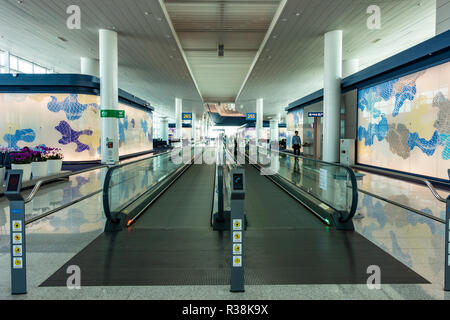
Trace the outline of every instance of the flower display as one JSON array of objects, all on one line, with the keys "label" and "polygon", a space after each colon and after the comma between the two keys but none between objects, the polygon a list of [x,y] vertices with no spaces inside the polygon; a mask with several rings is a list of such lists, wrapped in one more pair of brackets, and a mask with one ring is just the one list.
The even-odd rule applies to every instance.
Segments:
[{"label": "flower display", "polygon": [[49,160],[62,160],[64,157],[62,153],[61,149],[57,148],[46,148],[46,159]]},{"label": "flower display", "polygon": [[24,147],[18,151],[10,152],[11,162],[13,164],[28,164],[32,162],[33,155],[33,151],[27,147]]}]

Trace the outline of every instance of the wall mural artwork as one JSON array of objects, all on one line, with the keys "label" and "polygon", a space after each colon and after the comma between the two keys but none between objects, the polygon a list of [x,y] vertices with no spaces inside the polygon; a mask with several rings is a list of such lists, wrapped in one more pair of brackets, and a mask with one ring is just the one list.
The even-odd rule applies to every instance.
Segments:
[{"label": "wall mural artwork", "polygon": [[[4,116],[0,121],[0,146],[17,149],[27,146],[43,145],[55,148],[61,148],[65,161],[80,161],[99,160],[101,139],[100,124],[100,97],[95,95],[79,94],[42,94],[26,93],[22,94],[0,93],[0,103]],[[152,113],[120,103],[118,108],[125,111],[125,119],[119,119],[119,154],[123,155],[146,151],[153,149],[153,129]]]},{"label": "wall mural artwork", "polygon": [[450,63],[446,63],[407,76],[358,91],[358,146],[357,155],[358,163],[444,179],[449,179],[447,170],[450,166]]}]

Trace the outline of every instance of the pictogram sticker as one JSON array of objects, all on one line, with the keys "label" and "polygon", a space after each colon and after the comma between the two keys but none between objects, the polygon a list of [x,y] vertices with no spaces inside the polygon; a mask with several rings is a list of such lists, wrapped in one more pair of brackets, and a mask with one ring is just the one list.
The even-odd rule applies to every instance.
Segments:
[{"label": "pictogram sticker", "polygon": [[233,247],[233,254],[240,255],[242,254],[242,245],[240,244],[234,244]]},{"label": "pictogram sticker", "polygon": [[234,219],[233,222],[233,230],[242,230],[242,220],[240,219]]},{"label": "pictogram sticker", "polygon": [[16,221],[13,221],[13,231],[16,232],[21,232],[22,230],[22,221],[18,220],[14,220]]},{"label": "pictogram sticker", "polygon": [[13,241],[12,239],[13,244],[22,244],[22,237],[21,233],[13,233]]},{"label": "pictogram sticker", "polygon": [[22,255],[22,245],[14,245],[13,248],[13,256],[16,257],[21,257]]},{"label": "pictogram sticker", "polygon": [[233,242],[242,242],[242,233],[240,232],[233,232]]},{"label": "pictogram sticker", "polygon": [[18,257],[17,258],[13,258],[13,269],[22,269],[23,267],[23,265],[22,258]]},{"label": "pictogram sticker", "polygon": [[242,257],[240,256],[233,256],[233,267],[241,267],[242,265]]}]

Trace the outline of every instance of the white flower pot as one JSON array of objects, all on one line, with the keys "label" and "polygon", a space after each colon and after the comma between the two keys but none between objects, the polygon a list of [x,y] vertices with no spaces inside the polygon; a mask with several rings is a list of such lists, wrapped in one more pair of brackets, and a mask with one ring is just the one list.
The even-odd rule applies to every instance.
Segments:
[{"label": "white flower pot", "polygon": [[23,182],[28,181],[31,179],[32,167],[31,163],[29,164],[11,164],[11,169],[14,170],[23,170],[23,175],[22,180]]},{"label": "white flower pot", "polygon": [[53,175],[57,174],[61,172],[62,164],[62,159],[57,159],[59,160],[47,160],[48,166],[48,175]]},{"label": "white flower pot", "polygon": [[3,186],[4,182],[5,174],[5,167],[1,167],[0,170],[0,186]]},{"label": "white flower pot", "polygon": [[32,162],[32,174],[33,180],[38,178],[45,177],[47,176],[48,170],[48,166],[47,161],[43,162]]}]

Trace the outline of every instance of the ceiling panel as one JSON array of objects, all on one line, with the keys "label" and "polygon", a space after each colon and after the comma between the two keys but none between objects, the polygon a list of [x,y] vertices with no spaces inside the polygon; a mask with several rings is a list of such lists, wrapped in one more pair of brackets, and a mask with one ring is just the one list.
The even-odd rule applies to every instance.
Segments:
[{"label": "ceiling panel", "polygon": [[[71,30],[66,27],[66,20],[69,16],[66,12],[68,6],[75,3],[71,0],[27,0],[20,4],[15,0],[1,0],[0,21],[0,46],[18,55],[45,66],[54,67],[57,72],[80,73],[80,56],[86,56],[92,58],[98,58],[98,30],[102,28],[114,28],[119,34],[119,87],[150,102],[160,113],[173,115],[175,97],[181,97],[184,101],[183,106],[185,110],[200,114],[204,111],[203,103],[167,22],[158,1],[150,0],[129,1],[117,0],[79,0],[75,2],[81,8],[81,30]],[[67,42],[60,41],[58,37],[66,38]]]},{"label": "ceiling panel", "polygon": [[[338,29],[343,30],[343,60],[359,58],[360,70],[428,39],[435,35],[435,0],[394,0],[373,2],[369,0],[323,0],[319,1],[299,0],[289,0],[286,5],[258,59],[239,95],[236,105],[243,106],[243,112],[254,111],[256,98],[264,98],[264,112],[268,115],[284,113],[284,109],[290,102],[323,88],[323,67],[324,33]],[[381,7],[381,30],[371,30],[367,29],[367,7],[373,3]]]},{"label": "ceiling panel", "polygon": [[[166,0],[165,5],[171,21],[177,34],[191,70],[204,100],[208,102],[234,102],[255,58],[256,54],[273,19],[275,13],[281,1],[197,1],[193,0],[183,1]],[[218,44],[224,45],[224,57],[218,57]]]}]

